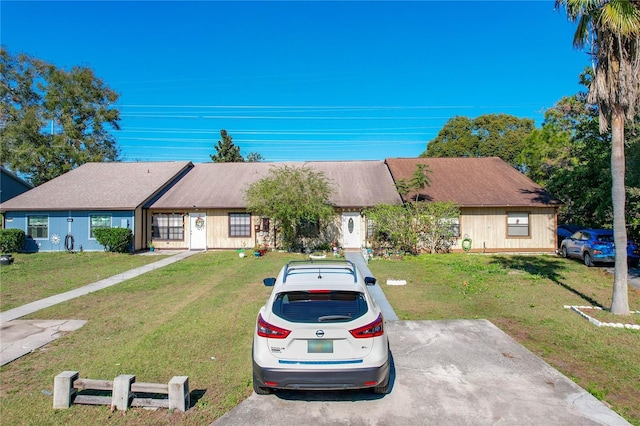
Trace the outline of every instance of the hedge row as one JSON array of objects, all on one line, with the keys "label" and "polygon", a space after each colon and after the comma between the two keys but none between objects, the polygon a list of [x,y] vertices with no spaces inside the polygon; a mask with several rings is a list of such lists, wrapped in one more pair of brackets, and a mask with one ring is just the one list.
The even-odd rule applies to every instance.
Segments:
[{"label": "hedge row", "polygon": [[21,251],[23,247],[25,239],[25,232],[20,229],[0,229],[0,251],[3,253],[12,253]]},{"label": "hedge row", "polygon": [[99,228],[94,230],[94,236],[99,243],[105,247],[105,251],[108,251],[122,253],[128,253],[132,248],[132,244],[133,238],[131,229],[127,228]]}]

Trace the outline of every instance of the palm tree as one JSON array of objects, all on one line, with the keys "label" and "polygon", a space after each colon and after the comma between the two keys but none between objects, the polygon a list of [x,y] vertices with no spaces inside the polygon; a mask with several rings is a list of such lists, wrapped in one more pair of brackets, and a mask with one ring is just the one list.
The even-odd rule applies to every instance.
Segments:
[{"label": "palm tree", "polygon": [[599,107],[600,134],[608,133],[611,123],[611,153],[612,193],[614,238],[616,247],[615,271],[611,312],[615,314],[629,315],[627,280],[628,269],[627,262],[627,241],[625,211],[625,141],[624,130],[625,120],[633,120],[639,109],[640,95],[640,4],[637,0],[556,0],[556,8],[564,8],[570,21],[578,23],[573,42],[574,47],[581,49],[588,45],[594,64],[595,76],[589,89],[588,102]]}]

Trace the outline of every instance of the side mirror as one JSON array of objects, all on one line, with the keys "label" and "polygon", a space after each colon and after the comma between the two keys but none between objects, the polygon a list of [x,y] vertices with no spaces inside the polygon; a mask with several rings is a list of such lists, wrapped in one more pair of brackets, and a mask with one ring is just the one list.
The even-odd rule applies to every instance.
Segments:
[{"label": "side mirror", "polygon": [[276,278],[270,277],[271,278],[267,278],[263,279],[263,282],[265,286],[269,287],[274,286],[275,282],[276,282]]},{"label": "side mirror", "polygon": [[376,279],[375,277],[366,277],[364,278],[365,284],[370,286],[375,285],[377,280]]}]

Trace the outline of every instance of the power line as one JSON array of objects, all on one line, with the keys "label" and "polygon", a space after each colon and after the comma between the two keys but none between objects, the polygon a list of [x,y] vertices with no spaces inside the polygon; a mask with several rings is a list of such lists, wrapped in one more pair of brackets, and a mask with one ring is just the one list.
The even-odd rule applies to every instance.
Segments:
[{"label": "power line", "polygon": [[537,104],[516,104],[494,105],[394,105],[375,105],[371,106],[359,105],[336,105],[332,106],[312,105],[186,105],[174,104],[170,105],[164,104],[121,104],[120,107],[133,108],[192,108],[215,109],[229,109],[233,110],[238,109],[272,109],[276,110],[280,109],[321,110],[333,109],[338,110],[402,110],[451,109],[495,108],[497,109],[506,108],[526,108],[538,106]]}]

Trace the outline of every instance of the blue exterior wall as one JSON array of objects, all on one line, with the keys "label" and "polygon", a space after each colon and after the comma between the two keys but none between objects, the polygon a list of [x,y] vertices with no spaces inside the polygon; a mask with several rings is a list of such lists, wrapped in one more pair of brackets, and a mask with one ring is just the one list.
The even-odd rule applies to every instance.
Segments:
[{"label": "blue exterior wall", "polygon": [[[18,212],[5,212],[5,229],[15,228],[24,230],[27,235],[25,243],[24,251],[31,252],[66,251],[65,240],[68,234],[73,235],[73,251],[103,251],[104,247],[97,242],[94,238],[90,238],[90,215],[106,215],[111,216],[111,227],[129,227],[135,235],[134,222],[134,211],[44,211],[40,212],[30,211],[22,211]],[[48,216],[48,238],[32,238],[28,234],[27,225],[29,216]],[[59,242],[55,244],[53,235],[58,236]]]}]

